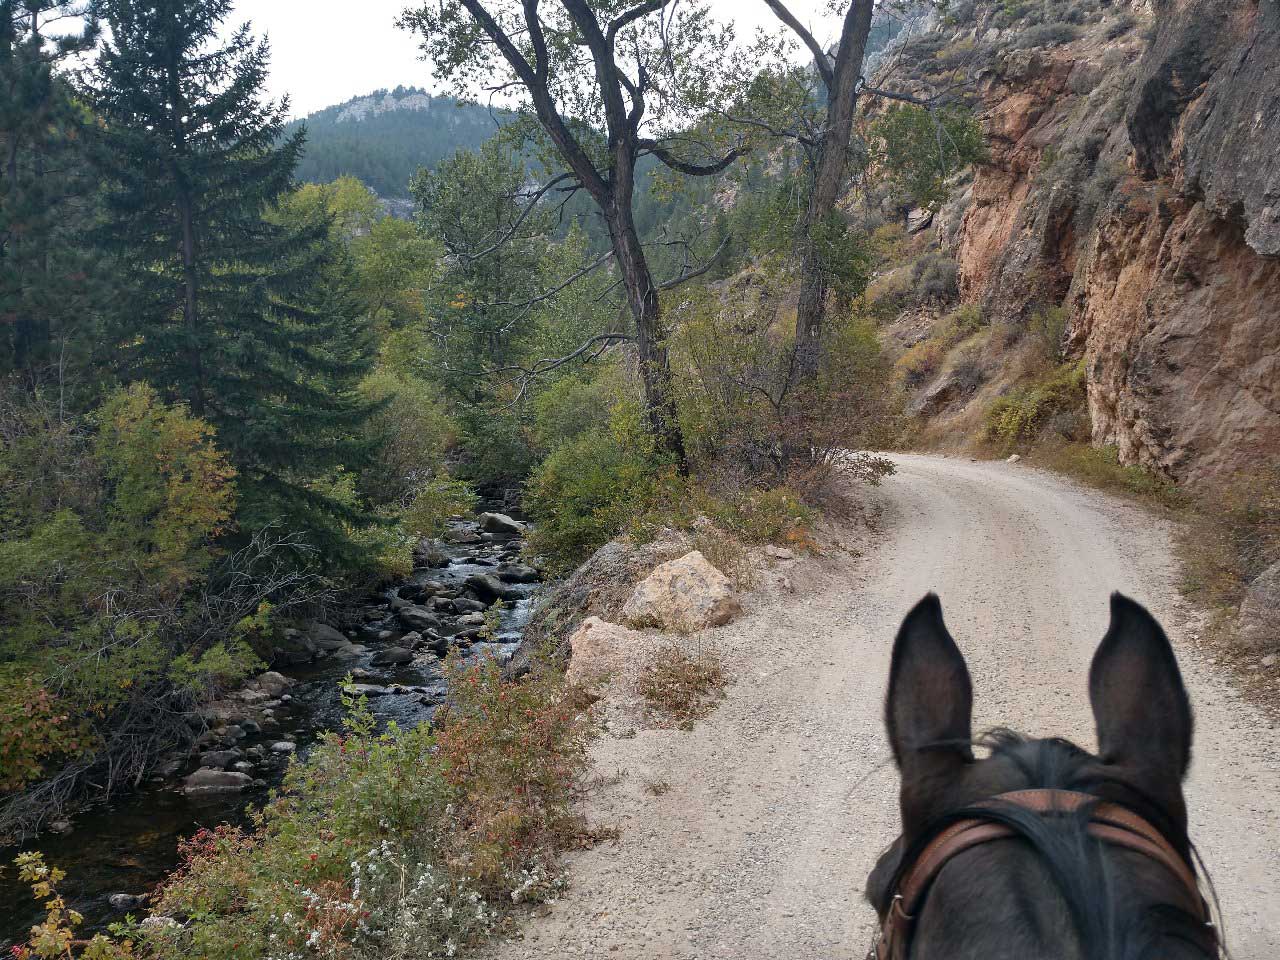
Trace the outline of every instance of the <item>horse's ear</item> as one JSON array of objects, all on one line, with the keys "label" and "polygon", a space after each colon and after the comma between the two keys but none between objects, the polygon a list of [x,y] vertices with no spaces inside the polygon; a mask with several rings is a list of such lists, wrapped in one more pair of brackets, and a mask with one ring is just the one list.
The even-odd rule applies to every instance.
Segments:
[{"label": "horse's ear", "polygon": [[931,593],[918,603],[902,622],[893,650],[886,707],[886,726],[894,757],[901,772],[905,815],[909,797],[934,794],[972,758],[971,741],[972,687],[965,660],[945,626],[939,597]]},{"label": "horse's ear", "polygon": [[1089,673],[1089,691],[1096,727],[1100,756],[1104,762],[1122,769],[1127,778],[1154,798],[1170,803],[1181,803],[1181,782],[1189,767],[1193,729],[1192,711],[1170,641],[1159,624],[1145,608],[1117,592],[1111,598],[1111,623],[1094,657]]}]

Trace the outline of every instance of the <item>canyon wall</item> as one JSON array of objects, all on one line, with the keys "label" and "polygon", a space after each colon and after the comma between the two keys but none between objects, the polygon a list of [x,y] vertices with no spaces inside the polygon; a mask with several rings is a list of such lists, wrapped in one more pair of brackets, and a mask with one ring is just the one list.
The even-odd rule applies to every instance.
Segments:
[{"label": "canyon wall", "polygon": [[1086,360],[1094,442],[1116,445],[1124,462],[1140,463],[1189,482],[1280,463],[1280,7],[1275,0],[1159,0],[1132,5],[1137,24],[1126,31],[1096,23],[1070,43],[1026,50],[1002,45],[998,35],[985,37],[993,51],[973,76],[991,154],[965,189],[959,229],[938,230],[957,258],[964,299],[982,302],[993,322],[1024,324],[1035,311],[1062,304],[1068,311],[1068,348]]}]

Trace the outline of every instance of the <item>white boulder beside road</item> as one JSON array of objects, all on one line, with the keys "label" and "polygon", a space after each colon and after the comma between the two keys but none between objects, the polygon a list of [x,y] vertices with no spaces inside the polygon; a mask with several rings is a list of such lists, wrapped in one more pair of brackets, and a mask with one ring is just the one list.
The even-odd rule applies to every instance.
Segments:
[{"label": "white boulder beside road", "polygon": [[741,607],[729,579],[695,550],[679,558],[662,564],[644,580],[639,583],[621,611],[623,621],[633,627],[652,627],[688,634],[707,628],[726,624],[741,612]]},{"label": "white boulder beside road", "polygon": [[639,662],[650,641],[644,634],[593,616],[584,621],[571,636],[569,642],[571,653],[566,678],[569,683],[592,687],[624,673]]}]

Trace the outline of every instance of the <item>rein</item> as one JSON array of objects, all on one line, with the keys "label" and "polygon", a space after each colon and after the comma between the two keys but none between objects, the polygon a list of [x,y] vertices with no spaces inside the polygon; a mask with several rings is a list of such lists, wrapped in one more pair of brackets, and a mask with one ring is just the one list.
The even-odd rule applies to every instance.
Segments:
[{"label": "rein", "polygon": [[[1056,789],[1032,789],[1001,794],[977,806],[1011,805],[1043,816],[1070,814],[1091,806],[1087,833],[1106,844],[1136,852],[1161,865],[1180,882],[1195,906],[1195,916],[1209,928],[1216,948],[1218,941],[1207,904],[1201,894],[1193,869],[1162,833],[1138,815],[1118,804],[1103,802],[1088,794]],[[972,816],[954,822],[937,834],[910,864],[898,873],[889,910],[883,921],[880,937],[867,960],[907,960],[913,925],[933,880],[947,863],[962,852],[994,840],[1019,836],[1015,830],[1001,823]]]}]

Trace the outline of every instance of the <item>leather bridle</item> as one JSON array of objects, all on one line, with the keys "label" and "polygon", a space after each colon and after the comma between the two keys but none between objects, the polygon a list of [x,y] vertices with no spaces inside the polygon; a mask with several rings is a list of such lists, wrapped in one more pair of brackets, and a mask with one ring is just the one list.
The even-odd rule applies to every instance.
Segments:
[{"label": "leather bridle", "polygon": [[[1014,806],[1043,816],[1072,814],[1088,807],[1087,833],[1106,844],[1136,852],[1159,864],[1175,877],[1189,895],[1197,919],[1207,925],[1216,951],[1218,942],[1208,905],[1200,892],[1194,869],[1159,830],[1141,817],[1116,803],[1102,802],[1088,794],[1064,790],[1038,789],[1005,793],[975,806]],[[933,880],[951,859],[963,852],[990,841],[1017,836],[1016,830],[997,821],[976,816],[958,820],[939,832],[907,867],[900,870],[879,938],[867,960],[907,960],[913,925]]]}]

